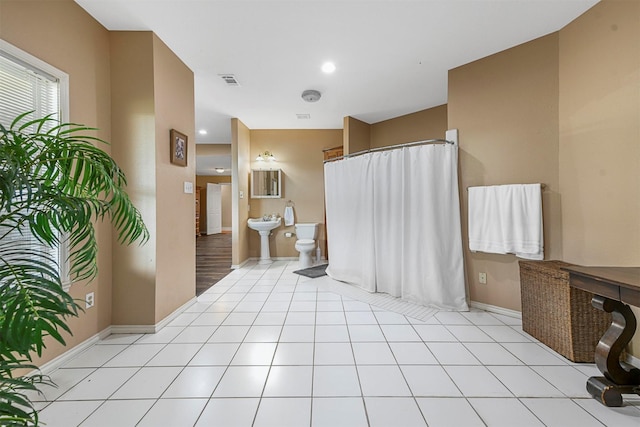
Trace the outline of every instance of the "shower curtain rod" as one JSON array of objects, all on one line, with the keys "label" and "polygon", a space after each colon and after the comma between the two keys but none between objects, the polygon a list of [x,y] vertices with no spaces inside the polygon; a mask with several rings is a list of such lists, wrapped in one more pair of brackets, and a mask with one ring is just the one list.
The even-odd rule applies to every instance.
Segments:
[{"label": "shower curtain rod", "polygon": [[432,139],[428,140],[425,140],[406,143],[383,147],[381,147],[360,151],[355,153],[349,154],[330,159],[324,160],[324,163],[343,159],[357,156],[369,153],[390,150],[400,148],[410,147],[414,146],[430,144],[438,144],[438,143],[455,145],[455,142],[444,139]]}]

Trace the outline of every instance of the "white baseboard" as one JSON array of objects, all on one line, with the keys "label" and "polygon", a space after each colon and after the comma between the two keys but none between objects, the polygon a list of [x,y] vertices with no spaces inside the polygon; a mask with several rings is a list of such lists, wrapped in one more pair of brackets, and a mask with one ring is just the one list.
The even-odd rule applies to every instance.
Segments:
[{"label": "white baseboard", "polygon": [[[239,264],[233,265],[230,267],[233,269],[237,269],[241,268],[247,264],[247,263],[254,262],[258,262],[260,258],[258,257],[251,257]],[[298,257],[272,257],[271,259],[275,261],[295,261],[299,259]],[[269,264],[264,264],[267,265]]]},{"label": "white baseboard", "polygon": [[76,356],[89,348],[101,340],[111,335],[110,327],[108,327],[103,330],[70,349],[39,367],[39,369],[31,372],[30,374],[40,374],[49,375],[56,369],[63,365]]},{"label": "white baseboard", "polygon": [[155,325],[112,325],[108,327],[53,359],[39,367],[39,371],[33,371],[32,374],[39,373],[47,375],[63,365],[76,356],[98,342],[113,334],[149,334],[156,333],[198,300],[194,297],[184,304]]},{"label": "white baseboard", "polygon": [[522,317],[521,312],[500,307],[474,301],[471,301],[470,304],[471,307],[498,314],[521,319]]},{"label": "white baseboard", "polygon": [[[470,304],[471,307],[483,310],[516,318],[522,318],[521,312],[516,311],[507,309],[500,307],[482,303],[479,302],[471,301]],[[625,362],[635,367],[640,368],[640,358],[634,356],[628,353],[626,355]]]},{"label": "white baseboard", "polygon": [[626,359],[625,361],[629,364],[635,367],[640,369],[640,358],[634,356],[628,353],[626,355]]},{"label": "white baseboard", "polygon": [[233,265],[232,263],[231,268],[232,269],[239,269],[241,268],[248,263],[254,259],[250,258],[246,259],[246,260],[239,264]]},{"label": "white baseboard", "polygon": [[157,333],[173,320],[185,310],[196,302],[198,298],[194,297],[178,308],[155,325],[111,325],[111,334],[148,334]]}]

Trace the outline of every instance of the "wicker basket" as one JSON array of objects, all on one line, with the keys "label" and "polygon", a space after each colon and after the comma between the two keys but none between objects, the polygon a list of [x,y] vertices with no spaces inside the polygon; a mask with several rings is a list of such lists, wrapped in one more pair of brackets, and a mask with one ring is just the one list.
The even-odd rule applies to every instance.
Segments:
[{"label": "wicker basket", "polygon": [[568,359],[574,362],[594,362],[595,347],[611,323],[611,315],[596,309],[591,304],[592,294],[569,286],[569,273],[559,268],[571,265],[560,261],[519,261],[521,288],[522,314],[523,330]]}]

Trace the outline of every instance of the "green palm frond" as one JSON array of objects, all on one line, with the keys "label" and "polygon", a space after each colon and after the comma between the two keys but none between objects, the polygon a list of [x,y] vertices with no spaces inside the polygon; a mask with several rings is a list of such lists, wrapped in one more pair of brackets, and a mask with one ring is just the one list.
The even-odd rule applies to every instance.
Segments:
[{"label": "green palm frond", "polygon": [[60,124],[50,116],[31,119],[31,112],[17,117],[8,129],[0,124],[0,425],[37,425],[37,416],[25,392],[36,390],[36,384],[46,381],[42,376],[13,376],[17,369],[31,369],[32,354],[42,355],[47,335],[64,345],[63,332],[72,333],[66,323],[69,317],[78,315],[79,307],[63,288],[57,262],[49,253],[9,239],[10,234],[20,233],[32,235],[48,248],[68,243],[71,280],[92,280],[97,274],[97,244],[94,221],[107,219],[112,223],[120,243],[146,242],[149,236],[141,215],[125,192],[126,177],[112,158],[97,146],[105,142],[91,135],[94,129],[72,123]]}]

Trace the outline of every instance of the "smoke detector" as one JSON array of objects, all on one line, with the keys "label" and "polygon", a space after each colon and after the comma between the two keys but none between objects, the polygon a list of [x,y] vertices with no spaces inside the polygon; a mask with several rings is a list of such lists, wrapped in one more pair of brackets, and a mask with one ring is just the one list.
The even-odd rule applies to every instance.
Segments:
[{"label": "smoke detector", "polygon": [[315,90],[305,90],[302,94],[302,99],[306,101],[307,102],[316,102],[321,98],[321,94],[319,91]]}]

